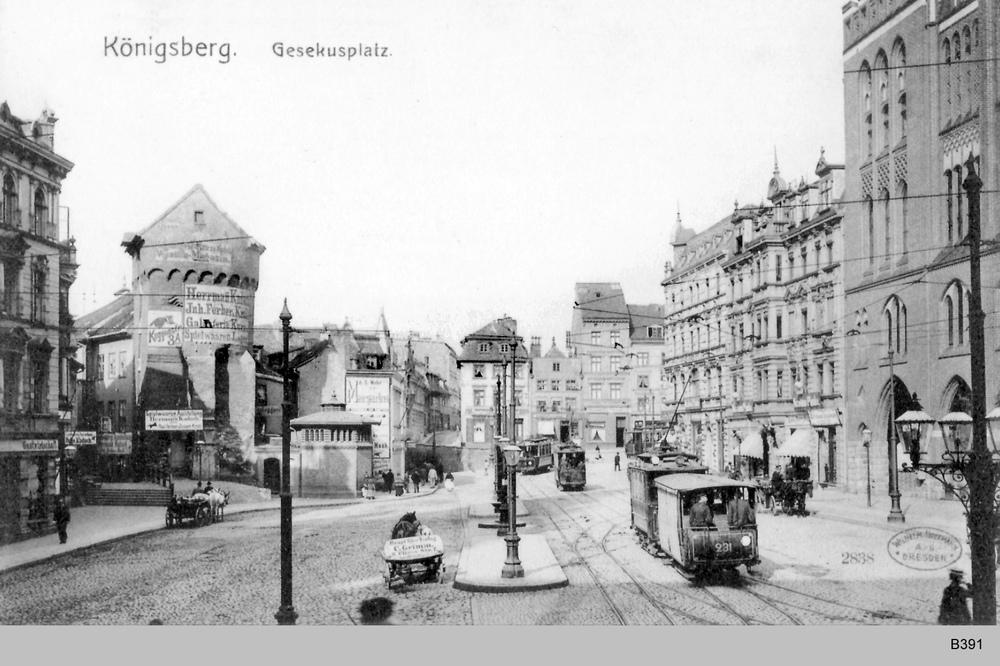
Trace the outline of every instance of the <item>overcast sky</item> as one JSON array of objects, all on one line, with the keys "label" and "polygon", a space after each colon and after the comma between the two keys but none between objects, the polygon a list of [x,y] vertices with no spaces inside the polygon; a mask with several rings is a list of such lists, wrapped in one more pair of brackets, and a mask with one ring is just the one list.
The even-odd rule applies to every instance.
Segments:
[{"label": "overcast sky", "polygon": [[[80,267],[70,306],[76,316],[109,302],[131,268],[119,244],[124,232],[141,230],[198,182],[236,222],[265,246],[255,308],[258,325],[275,321],[286,296],[297,326],[350,322],[359,330],[373,327],[383,307],[391,330],[439,334],[452,343],[502,315],[514,316],[521,334],[565,342],[577,281],[620,281],[631,304],[661,302],[663,273],[679,205],[684,224],[702,230],[741,204],[763,200],[776,153],[784,178],[811,177],[822,145],[830,162],[844,161],[841,0],[565,1],[229,2],[48,1],[4,0],[0,6],[0,96],[20,118],[35,119],[47,104],[57,113],[56,151],[76,164],[63,186],[61,204],[70,208]],[[209,56],[125,57],[125,38],[146,43],[227,43],[229,56]],[[287,58],[274,54],[278,41],[286,46],[378,46],[384,57]]]}]

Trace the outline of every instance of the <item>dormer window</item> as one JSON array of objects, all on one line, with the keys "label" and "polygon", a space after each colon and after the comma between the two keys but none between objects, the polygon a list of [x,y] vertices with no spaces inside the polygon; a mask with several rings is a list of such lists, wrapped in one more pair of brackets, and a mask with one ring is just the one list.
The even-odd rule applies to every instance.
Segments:
[{"label": "dormer window", "polygon": [[510,345],[506,343],[502,343],[504,344],[500,344],[500,353],[503,354],[509,354],[510,352]]},{"label": "dormer window", "polygon": [[478,346],[478,351],[481,353],[488,353],[490,350],[490,343],[479,343]]}]

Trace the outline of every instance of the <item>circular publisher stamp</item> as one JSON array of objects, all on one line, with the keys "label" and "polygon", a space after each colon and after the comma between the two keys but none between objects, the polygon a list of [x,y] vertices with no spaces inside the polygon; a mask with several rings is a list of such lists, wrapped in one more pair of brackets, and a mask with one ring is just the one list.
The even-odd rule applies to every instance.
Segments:
[{"label": "circular publisher stamp", "polygon": [[945,568],[958,561],[963,551],[961,541],[946,531],[930,527],[918,527],[899,532],[888,541],[888,553],[893,560],[906,567],[918,570],[933,570]]}]

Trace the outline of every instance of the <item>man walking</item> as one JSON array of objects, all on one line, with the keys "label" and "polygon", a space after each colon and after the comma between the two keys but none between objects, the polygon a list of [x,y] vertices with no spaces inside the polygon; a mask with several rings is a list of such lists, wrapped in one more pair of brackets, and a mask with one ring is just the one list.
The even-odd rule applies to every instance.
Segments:
[{"label": "man walking", "polygon": [[70,520],[70,512],[63,498],[59,497],[56,502],[54,513],[54,519],[56,523],[59,537],[61,545],[67,543],[67,527]]},{"label": "man walking", "polygon": [[614,459],[614,470],[616,471],[620,471],[620,456],[618,452],[616,452]]}]

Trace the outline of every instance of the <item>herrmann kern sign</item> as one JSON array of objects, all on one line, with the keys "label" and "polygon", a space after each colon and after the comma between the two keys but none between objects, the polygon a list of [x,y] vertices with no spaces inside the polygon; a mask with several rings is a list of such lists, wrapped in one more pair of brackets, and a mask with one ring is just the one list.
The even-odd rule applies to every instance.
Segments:
[{"label": "herrmann kern sign", "polygon": [[145,412],[146,430],[175,431],[188,431],[203,430],[203,410],[149,410]]}]

